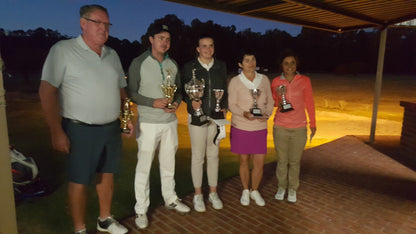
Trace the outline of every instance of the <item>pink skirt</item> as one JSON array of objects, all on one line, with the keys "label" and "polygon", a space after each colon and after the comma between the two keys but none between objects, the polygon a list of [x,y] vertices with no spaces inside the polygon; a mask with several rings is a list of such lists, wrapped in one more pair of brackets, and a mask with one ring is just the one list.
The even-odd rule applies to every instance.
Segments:
[{"label": "pink skirt", "polygon": [[260,130],[256,131],[248,131],[242,130],[231,126],[230,135],[231,152],[238,154],[267,154],[267,129]]}]

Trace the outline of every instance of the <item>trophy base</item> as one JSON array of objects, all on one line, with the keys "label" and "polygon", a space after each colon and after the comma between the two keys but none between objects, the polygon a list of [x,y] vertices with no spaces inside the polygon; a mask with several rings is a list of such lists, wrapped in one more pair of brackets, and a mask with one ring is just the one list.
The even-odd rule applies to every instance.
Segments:
[{"label": "trophy base", "polygon": [[289,103],[282,105],[280,112],[288,112],[294,110],[292,107],[293,106]]},{"label": "trophy base", "polygon": [[171,103],[170,102],[167,106],[168,109],[174,109],[177,107]]},{"label": "trophy base", "polygon": [[214,119],[224,119],[225,117],[224,118],[224,113],[222,111],[218,112],[216,112],[215,110],[211,112],[211,118]]},{"label": "trophy base", "polygon": [[131,130],[127,128],[126,129],[122,128],[120,129],[121,131],[121,133],[130,134]]},{"label": "trophy base", "polygon": [[261,109],[257,108],[252,108],[251,110],[250,108],[250,113],[255,117],[263,117],[262,112],[261,114]]},{"label": "trophy base", "polygon": [[197,126],[201,126],[209,122],[206,115],[196,116],[192,115],[192,117],[191,124]]}]

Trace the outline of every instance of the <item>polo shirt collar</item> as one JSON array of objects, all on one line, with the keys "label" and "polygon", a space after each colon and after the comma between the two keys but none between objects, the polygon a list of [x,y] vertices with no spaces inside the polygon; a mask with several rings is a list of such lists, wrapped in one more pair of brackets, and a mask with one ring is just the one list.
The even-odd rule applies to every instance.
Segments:
[{"label": "polo shirt collar", "polygon": [[[77,43],[85,50],[89,50],[92,51],[92,49],[87,45],[82,37],[82,35],[79,35],[76,39]],[[106,50],[106,46],[103,46],[101,49],[101,56],[102,58],[105,54]],[[94,50],[93,52],[95,53]]]},{"label": "polo shirt collar", "polygon": [[[281,80],[285,80],[284,74],[282,71],[280,78]],[[300,75],[300,74],[297,70],[296,73],[294,77],[295,79],[296,77],[296,76]]]},{"label": "polo shirt collar", "polygon": [[[153,56],[152,52],[152,48],[150,46],[148,49],[148,53],[149,52],[151,57],[157,61],[159,61]],[[166,52],[164,55],[164,56],[162,61],[163,63],[163,59],[164,60],[168,58],[169,58],[169,54]]]}]

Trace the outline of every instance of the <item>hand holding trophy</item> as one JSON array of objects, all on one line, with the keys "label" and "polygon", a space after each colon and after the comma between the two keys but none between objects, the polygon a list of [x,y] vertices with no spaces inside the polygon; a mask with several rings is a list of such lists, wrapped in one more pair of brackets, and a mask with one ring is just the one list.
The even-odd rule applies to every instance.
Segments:
[{"label": "hand holding trophy", "polygon": [[224,115],[223,111],[222,111],[220,106],[220,102],[223,96],[224,92],[224,90],[222,89],[213,89],[216,100],[216,106],[214,110],[212,111],[212,115],[211,115],[213,119],[224,119]]},{"label": "hand holding trophy", "polygon": [[285,96],[287,92],[287,88],[286,85],[281,85],[277,87],[276,90],[280,97],[280,101],[279,104],[280,108],[280,112],[286,112],[294,110],[292,107],[292,104],[287,101]]},{"label": "hand holding trophy", "polygon": [[[191,81],[190,81],[184,85],[185,90],[190,99],[198,102],[203,95],[204,93],[205,84],[204,79],[201,79],[201,81],[196,79],[195,74],[195,69],[193,69],[192,73],[193,77],[192,77]],[[207,117],[203,112],[202,108],[197,108],[192,115],[192,119],[191,124],[198,126],[201,126],[207,123],[208,123]]]},{"label": "hand holding trophy", "polygon": [[176,106],[172,104],[175,92],[176,92],[177,88],[176,84],[172,81],[170,74],[170,71],[167,71],[167,75],[166,79],[162,82],[161,88],[164,95],[168,100],[169,102],[167,106],[168,109],[175,109],[176,107]]},{"label": "hand holding trophy", "polygon": [[130,134],[131,130],[128,127],[128,121],[130,121],[134,115],[134,113],[131,109],[131,101],[129,98],[125,98],[124,100],[123,109],[121,113],[121,132],[123,133]]}]

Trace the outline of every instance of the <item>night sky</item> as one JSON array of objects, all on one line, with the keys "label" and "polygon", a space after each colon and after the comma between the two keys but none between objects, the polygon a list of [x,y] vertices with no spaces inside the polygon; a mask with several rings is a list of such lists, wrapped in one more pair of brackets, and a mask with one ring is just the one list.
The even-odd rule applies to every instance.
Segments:
[{"label": "night sky", "polygon": [[110,20],[113,25],[110,30],[110,35],[122,39],[127,39],[131,41],[139,40],[142,35],[146,33],[147,27],[156,19],[164,17],[167,14],[175,14],[179,19],[183,20],[186,25],[190,25],[191,21],[196,18],[203,22],[210,20],[217,24],[224,26],[236,25],[237,31],[239,31],[249,28],[254,32],[258,32],[263,33],[267,30],[274,29],[285,31],[294,36],[300,33],[301,27],[289,24],[281,23],[225,13],[168,2],[160,0],[102,0],[100,1],[86,0],[0,0],[0,27],[7,31],[35,29],[39,27],[46,29],[58,30],[62,35],[74,37],[81,33],[79,25],[79,7],[86,4],[99,4],[107,8],[110,16]]}]

